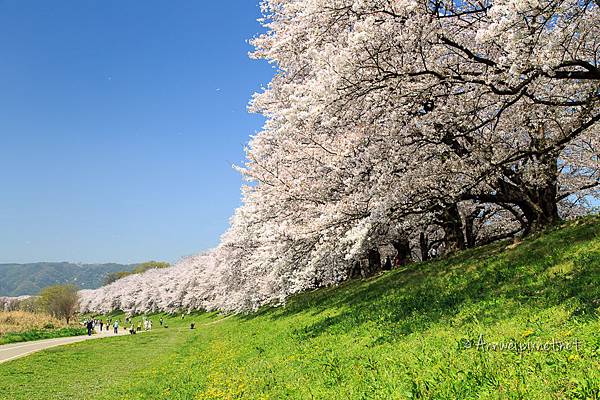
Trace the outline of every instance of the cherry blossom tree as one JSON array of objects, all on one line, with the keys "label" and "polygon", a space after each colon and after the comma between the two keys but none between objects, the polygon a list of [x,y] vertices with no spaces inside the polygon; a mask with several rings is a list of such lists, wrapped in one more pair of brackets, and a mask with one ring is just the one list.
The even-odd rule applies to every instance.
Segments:
[{"label": "cherry blossom tree", "polygon": [[281,304],[294,293],[377,272],[388,255],[399,265],[542,230],[562,219],[590,213],[593,198],[600,198],[600,67],[600,5],[597,0],[263,0],[262,7],[267,32],[253,40],[255,58],[268,60],[278,71],[266,89],[253,97],[250,109],[268,117],[263,130],[251,139],[246,149],[247,162],[238,168],[246,180],[242,203],[216,250],[184,260],[170,268],[125,278],[98,290],[82,292],[83,308],[101,310],[119,308],[129,311],[203,309],[236,312],[252,310],[266,304]]}]

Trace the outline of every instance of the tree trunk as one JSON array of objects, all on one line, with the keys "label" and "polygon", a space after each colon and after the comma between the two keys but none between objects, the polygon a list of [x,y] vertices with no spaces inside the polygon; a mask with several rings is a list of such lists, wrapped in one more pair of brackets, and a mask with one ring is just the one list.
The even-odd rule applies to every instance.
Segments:
[{"label": "tree trunk", "polygon": [[[546,150],[551,146],[546,139],[543,125],[531,129],[531,140],[530,147],[534,151],[531,156],[512,165],[507,165],[501,168],[502,177],[495,182],[493,193],[470,194],[462,198],[499,204],[510,204],[515,205],[522,211],[525,221],[518,220],[524,225],[524,235],[542,230],[560,220],[557,204],[558,182],[558,163],[560,147],[550,151]],[[525,176],[529,168],[534,168],[535,175],[542,178],[542,182],[536,183],[528,182]]]},{"label": "tree trunk", "polygon": [[511,180],[517,184],[509,185],[503,182],[498,184],[496,193],[491,195],[483,194],[478,194],[468,198],[475,200],[498,204],[513,204],[523,213],[524,221],[520,221],[524,226],[524,230],[523,235],[527,235],[533,232],[537,232],[561,220],[558,213],[557,196],[557,182],[556,177],[550,177],[545,184],[532,188],[525,188],[518,176],[512,175]]},{"label": "tree trunk", "polygon": [[369,271],[369,275],[372,275],[380,271],[381,271],[381,256],[378,249],[370,249],[367,253],[368,267]]},{"label": "tree trunk", "polygon": [[534,232],[538,232],[554,224],[560,220],[557,203],[558,185],[557,156],[553,154],[548,154],[539,161],[545,168],[545,179],[543,183],[533,188],[525,188],[525,198],[517,204],[521,209],[527,221],[527,226],[524,235]]},{"label": "tree trunk", "polygon": [[442,220],[441,225],[445,233],[444,240],[447,252],[452,252],[465,249],[466,245],[464,237],[462,219],[459,212],[457,204],[453,204],[445,209],[442,215]]},{"label": "tree trunk", "polygon": [[469,248],[474,248],[476,244],[476,239],[474,231],[474,219],[470,218],[467,218],[465,222],[465,229],[466,247]]},{"label": "tree trunk", "polygon": [[464,236],[466,240],[466,248],[474,248],[476,245],[476,239],[477,235],[474,228],[474,223],[481,211],[481,207],[476,207],[476,209],[471,213],[465,216],[464,221]]},{"label": "tree trunk", "polygon": [[391,243],[397,252],[395,263],[396,266],[403,266],[408,264],[412,261],[412,257],[410,245],[408,238],[401,238]]},{"label": "tree trunk", "polygon": [[[535,165],[539,170],[537,173],[543,176],[543,181],[533,187],[527,185],[519,174],[510,179],[521,187],[520,194],[517,194],[518,201],[515,203],[522,211],[527,221],[527,225],[525,230],[524,235],[534,232],[540,231],[560,220],[558,212],[557,200],[558,188],[558,173],[557,166],[559,153],[555,151],[542,154],[534,158]],[[539,140],[537,137],[532,143],[532,147],[536,149],[542,149],[546,146],[543,135],[544,127],[539,127],[538,132]]]},{"label": "tree trunk", "polygon": [[422,261],[426,261],[430,259],[429,252],[429,246],[428,239],[424,232],[421,232],[419,238],[420,251],[421,255],[421,259]]},{"label": "tree trunk", "polygon": [[351,279],[359,277],[362,273],[362,269],[360,261],[355,261],[352,265],[348,277]]},{"label": "tree trunk", "polygon": [[368,265],[368,262],[365,262],[365,260],[363,260],[359,262],[360,272],[361,278],[365,279],[372,275]]},{"label": "tree trunk", "polygon": [[542,230],[549,226],[554,224],[560,220],[556,199],[557,193],[556,184],[544,188],[533,191],[528,191],[528,199],[517,204],[524,214],[527,221],[527,226],[524,234],[526,235],[533,232],[537,232]]}]

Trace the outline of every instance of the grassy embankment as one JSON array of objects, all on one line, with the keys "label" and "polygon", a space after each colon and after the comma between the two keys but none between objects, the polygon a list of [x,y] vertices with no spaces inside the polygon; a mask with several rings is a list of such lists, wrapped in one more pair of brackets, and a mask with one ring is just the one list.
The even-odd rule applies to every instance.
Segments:
[{"label": "grassy embankment", "polygon": [[[249,316],[236,316],[191,330],[186,326],[193,318],[200,325],[222,317],[210,314],[168,319],[169,327],[138,335],[91,341],[53,349],[0,365],[0,399],[70,399],[88,392],[93,399],[230,399],[238,398],[353,399],[598,399],[600,393],[600,218],[587,218],[564,226],[515,246],[499,243],[461,253],[448,259],[417,264],[364,281],[348,282],[340,287],[321,290],[294,297],[285,308],[267,309]],[[537,350],[494,349],[490,344],[548,345]],[[571,347],[560,351],[558,341]]]},{"label": "grassy embankment", "polygon": [[0,345],[4,344],[43,339],[82,335],[86,333],[86,330],[79,326],[73,324],[69,325],[44,313],[35,313],[23,311],[0,312]]}]

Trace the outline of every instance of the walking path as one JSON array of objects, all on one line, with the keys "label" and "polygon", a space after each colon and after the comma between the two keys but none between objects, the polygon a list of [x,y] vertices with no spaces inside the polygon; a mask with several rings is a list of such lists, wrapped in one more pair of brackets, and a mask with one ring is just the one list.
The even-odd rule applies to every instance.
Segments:
[{"label": "walking path", "polygon": [[[108,337],[125,335],[129,334],[127,330],[122,328],[119,329],[119,333],[115,335],[112,328],[108,331],[104,330],[91,336],[79,336],[40,340],[28,342],[24,342],[2,345],[0,345],[0,363],[6,362],[18,358],[23,357],[38,351],[53,347],[80,342],[91,339],[96,339]],[[207,323],[196,325],[199,327],[212,325],[228,319],[233,316],[230,315],[223,318]],[[189,328],[178,328],[181,330],[189,330]]]},{"label": "walking path", "polygon": [[96,339],[129,334],[126,329],[119,329],[119,334],[114,334],[112,328],[108,331],[97,332],[91,336],[79,336],[58,338],[41,340],[0,345],[0,363],[8,361],[28,355],[35,352],[49,348],[83,341],[91,339]]}]

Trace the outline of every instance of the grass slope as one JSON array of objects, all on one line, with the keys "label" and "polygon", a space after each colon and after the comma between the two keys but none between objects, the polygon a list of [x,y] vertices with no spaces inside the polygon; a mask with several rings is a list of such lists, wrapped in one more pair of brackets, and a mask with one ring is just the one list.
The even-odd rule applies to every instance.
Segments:
[{"label": "grass slope", "polygon": [[[267,309],[249,316],[235,316],[219,322],[219,316],[205,314],[192,317],[168,319],[169,327],[140,335],[87,342],[50,350],[0,365],[0,399],[68,399],[86,392],[95,399],[289,399],[598,399],[600,395],[600,218],[590,218],[566,224],[540,237],[531,238],[515,247],[501,243],[461,253],[447,260],[418,264],[371,279],[295,296],[285,308]],[[550,344],[547,351],[494,350],[488,343],[552,343],[553,339],[573,346],[559,351]],[[200,325],[194,332],[185,328],[192,318]],[[478,347],[480,335],[488,346]]]}]

